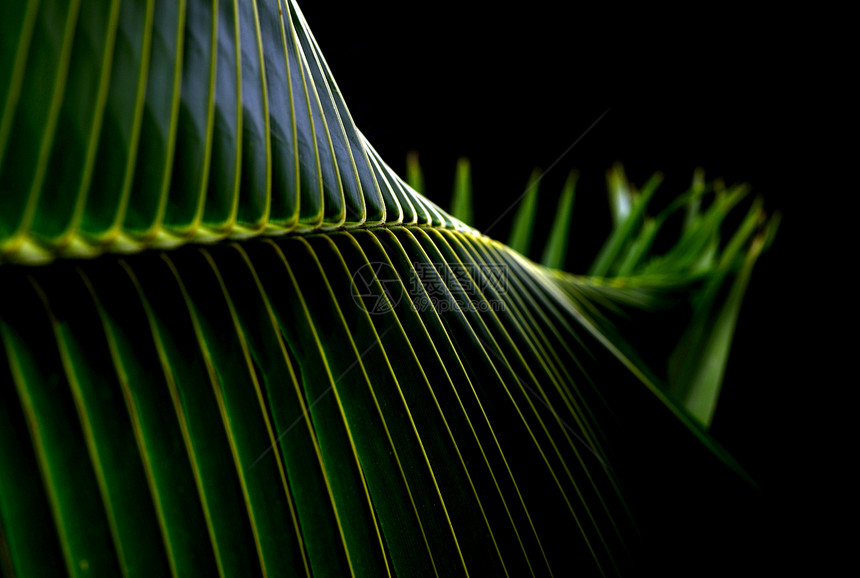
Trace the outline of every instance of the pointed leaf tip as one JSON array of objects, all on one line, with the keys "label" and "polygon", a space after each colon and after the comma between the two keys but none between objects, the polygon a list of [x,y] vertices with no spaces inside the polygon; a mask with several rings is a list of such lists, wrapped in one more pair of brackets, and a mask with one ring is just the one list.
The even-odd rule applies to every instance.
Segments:
[{"label": "pointed leaf tip", "polygon": [[525,191],[515,215],[508,243],[509,247],[526,256],[529,252],[537,213],[537,207],[538,185],[543,172],[539,169],[534,169],[530,176]]},{"label": "pointed leaf tip", "polygon": [[625,221],[631,210],[633,202],[631,190],[625,172],[621,163],[615,163],[611,169],[607,172],[607,187],[612,215],[613,225],[616,228]]},{"label": "pointed leaf tip", "polygon": [[763,252],[768,250],[773,242],[777,233],[781,219],[781,213],[777,211],[772,214],[767,220],[765,227],[762,248]]},{"label": "pointed leaf tip", "polygon": [[407,184],[416,191],[422,194],[425,194],[425,188],[423,172],[421,168],[417,151],[410,151],[407,155],[406,169]]},{"label": "pointed leaf tip", "polygon": [[461,157],[458,161],[456,170],[455,181],[451,205],[451,212],[454,217],[469,225],[474,225],[472,198],[472,184],[471,179],[470,164],[468,159]]},{"label": "pointed leaf tip", "polygon": [[548,268],[557,269],[564,269],[569,235],[575,188],[579,173],[571,171],[561,193],[555,218],[542,258],[542,264]]},{"label": "pointed leaf tip", "polygon": [[694,171],[690,191],[690,199],[686,206],[686,212],[684,218],[683,231],[686,232],[694,228],[698,222],[701,210],[701,198],[706,188],[704,168],[698,167]]},{"label": "pointed leaf tip", "polygon": [[[590,276],[604,277],[618,274],[618,267],[633,258],[628,256],[636,239],[640,236],[645,218],[647,206],[663,179],[662,173],[655,172],[635,195],[620,165],[616,165],[607,175],[610,200],[615,199],[613,206],[614,229],[604,244],[589,271]],[[626,208],[618,210],[625,202]],[[642,260],[640,255],[637,259]]]}]

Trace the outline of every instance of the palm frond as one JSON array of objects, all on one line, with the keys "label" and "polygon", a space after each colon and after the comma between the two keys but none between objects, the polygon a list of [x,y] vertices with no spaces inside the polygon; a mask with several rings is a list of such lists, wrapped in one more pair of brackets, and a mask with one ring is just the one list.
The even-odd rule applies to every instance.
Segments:
[{"label": "palm frond", "polygon": [[[741,298],[754,262],[774,233],[758,204],[726,244],[720,242],[724,222],[744,191],[718,191],[711,205],[697,209],[705,187],[700,183],[654,219],[646,214],[659,177],[635,192],[617,166],[610,174],[616,227],[587,278],[563,272],[574,179],[564,192],[543,266],[472,228],[467,164],[460,164],[454,217],[415,190],[422,179],[414,161],[410,186],[397,176],[359,132],[299,8],[291,1],[78,2],[34,0],[5,8],[0,55],[0,500],[0,570],[5,575],[508,575],[625,574],[652,558],[650,533],[687,504],[654,503],[640,483],[647,471],[682,477],[695,462],[726,488],[747,488],[745,472],[707,433]],[[639,353],[634,316],[658,323],[661,307],[692,307],[691,320],[666,369]],[[665,219],[686,206],[689,218],[680,240],[663,256],[651,250]],[[528,195],[514,249],[528,251],[536,197]]]}]

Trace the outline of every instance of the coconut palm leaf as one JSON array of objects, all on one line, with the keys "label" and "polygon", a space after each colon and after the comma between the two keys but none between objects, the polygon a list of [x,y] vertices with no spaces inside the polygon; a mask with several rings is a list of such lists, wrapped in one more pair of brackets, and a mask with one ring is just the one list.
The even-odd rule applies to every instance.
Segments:
[{"label": "coconut palm leaf", "polygon": [[[358,131],[298,6],[290,0],[73,1],[4,2],[0,48],[0,572],[4,575],[322,575],[548,575],[628,573],[653,560],[651,532],[684,508],[644,488],[643,471],[677,479],[679,501],[691,491],[686,475],[707,470],[712,488],[751,488],[744,471],[707,433],[740,303],[754,262],[775,230],[757,203],[727,243],[724,223],[744,190],[711,190],[699,181],[654,218],[646,212],[659,179],[636,191],[617,167],[609,173],[616,225],[588,278],[562,272],[574,184],[566,186],[543,267],[445,212],[398,177]],[[674,247],[660,256],[652,248],[665,220],[686,207],[687,224]],[[669,349],[657,353],[646,333],[678,309],[688,314],[678,332],[656,340]],[[517,250],[528,252],[538,198],[530,195],[515,234]],[[466,163],[457,177],[456,214],[472,214]]]}]

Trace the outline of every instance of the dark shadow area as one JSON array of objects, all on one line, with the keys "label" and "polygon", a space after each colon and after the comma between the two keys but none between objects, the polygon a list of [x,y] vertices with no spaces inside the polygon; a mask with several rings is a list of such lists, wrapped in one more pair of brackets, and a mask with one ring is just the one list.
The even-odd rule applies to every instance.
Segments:
[{"label": "dark shadow area", "polygon": [[[397,173],[404,174],[407,151],[418,151],[430,198],[447,208],[457,157],[471,158],[476,201],[476,227],[505,241],[514,211],[494,222],[522,193],[532,169],[553,167],[541,183],[539,206],[550,223],[563,182],[571,168],[580,171],[567,269],[584,272],[610,227],[603,175],[615,160],[623,162],[630,180],[641,184],[657,169],[667,176],[655,203],[686,190],[695,167],[704,167],[707,179],[722,178],[728,184],[747,182],[783,220],[775,245],[758,263],[744,303],[712,433],[760,483],[761,499],[738,507],[705,533],[716,547],[690,550],[706,571],[708,554],[720,569],[812,568],[839,558],[840,540],[825,520],[839,493],[838,473],[825,451],[839,440],[831,396],[834,385],[848,383],[834,369],[849,344],[823,330],[822,322],[847,311],[824,263],[839,251],[846,193],[837,135],[846,124],[840,63],[845,44],[813,14],[756,15],[702,7],[680,14],[602,13],[572,9],[563,13],[550,2],[531,2],[512,10],[410,4],[342,6],[334,22],[322,4],[302,7],[358,125]],[[711,513],[725,509],[714,496]],[[688,488],[686,497],[709,499]]]}]

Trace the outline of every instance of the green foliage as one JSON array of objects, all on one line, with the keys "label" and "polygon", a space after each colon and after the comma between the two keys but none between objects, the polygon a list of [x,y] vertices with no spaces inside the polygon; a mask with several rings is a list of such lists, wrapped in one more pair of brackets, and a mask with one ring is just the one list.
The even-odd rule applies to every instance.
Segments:
[{"label": "green foliage", "polygon": [[[32,0],[5,5],[0,32],[0,575],[64,575],[551,575],[635,573],[652,555],[654,530],[671,526],[676,538],[699,486],[682,481],[702,472],[719,492],[748,490],[745,472],[708,434],[736,319],[753,264],[772,239],[776,226],[755,202],[736,230],[727,232],[728,215],[744,198],[745,188],[707,186],[698,172],[691,188],[652,218],[647,211],[660,177],[635,190],[618,166],[608,173],[614,228],[587,278],[563,272],[576,176],[565,184],[541,267],[525,257],[538,216],[536,174],[515,221],[510,248],[474,230],[469,164],[458,162],[451,216],[426,197],[417,157],[408,162],[409,185],[391,170],[356,128],[323,56],[294,2],[188,0],[179,2]],[[671,353],[653,358],[638,336],[675,308],[692,311],[680,331],[660,333]],[[686,212],[681,237],[663,254],[653,250],[666,221],[683,208]],[[696,515],[718,510],[698,501]]]},{"label": "green foliage", "polygon": [[406,173],[406,182],[412,189],[419,193],[424,194],[425,192],[424,176],[419,162],[417,153],[413,151],[407,156]]},{"label": "green foliage", "polygon": [[547,243],[544,250],[541,262],[544,266],[553,269],[564,269],[570,229],[572,220],[572,211],[574,199],[574,193],[578,174],[571,172],[563,188]]},{"label": "green foliage", "polygon": [[531,245],[537,214],[538,187],[541,176],[540,170],[535,169],[530,176],[525,193],[515,215],[511,231],[507,243],[510,248],[524,255],[528,256]]},{"label": "green foliage", "polygon": [[454,185],[451,203],[451,214],[456,218],[469,225],[474,224],[472,187],[470,163],[466,158],[460,158],[457,163]]},{"label": "green foliage", "polygon": [[[710,425],[719,395],[734,328],[753,266],[763,250],[774,238],[779,218],[767,219],[760,198],[753,203],[744,219],[727,243],[721,243],[721,231],[732,210],[746,195],[747,187],[742,185],[725,190],[721,183],[706,186],[702,169],[695,171],[690,189],[677,196],[654,217],[646,211],[663,177],[658,173],[652,176],[639,191],[627,178],[622,165],[616,164],[607,174],[607,188],[613,223],[612,231],[589,269],[590,279],[560,277],[562,285],[573,282],[576,292],[586,291],[595,308],[612,301],[646,311],[666,310],[665,296],[686,286],[684,299],[674,294],[675,304],[689,303],[694,311],[685,331],[675,342],[670,355],[651,368],[665,378],[656,382],[662,390],[705,426]],[[542,265],[551,269],[563,269],[568,243],[574,192],[578,174],[572,171],[565,183],[543,253]],[[530,178],[514,219],[508,246],[528,256],[533,232],[540,214],[537,210],[537,193],[542,174],[536,169]],[[668,220],[680,210],[685,211],[681,236],[664,255],[654,252],[654,242]],[[596,318],[606,331],[622,341],[622,334],[607,317],[618,316],[617,304]],[[457,170],[452,205],[458,205],[463,194],[459,185],[464,164],[461,158]],[[703,214],[702,202],[711,190],[713,199]],[[416,156],[410,156],[413,170],[420,170]],[[629,356],[636,357],[635,351],[628,351]]]}]

